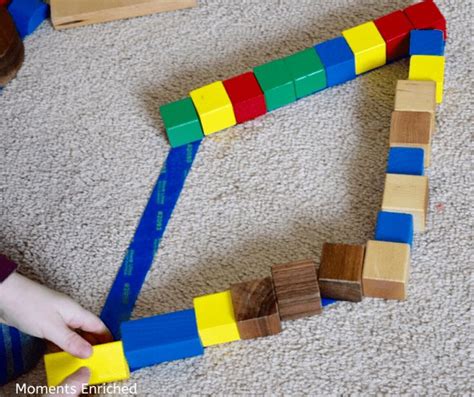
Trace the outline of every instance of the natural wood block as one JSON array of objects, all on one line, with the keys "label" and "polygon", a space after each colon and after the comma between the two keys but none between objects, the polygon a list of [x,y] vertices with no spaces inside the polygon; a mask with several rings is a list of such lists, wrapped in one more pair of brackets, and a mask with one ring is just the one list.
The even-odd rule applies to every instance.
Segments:
[{"label": "natural wood block", "polygon": [[394,111],[392,115],[390,133],[390,147],[418,147],[424,149],[424,163],[425,167],[428,167],[430,162],[431,142],[431,137],[434,131],[434,119],[432,114],[427,112]]},{"label": "natural wood block", "polygon": [[161,12],[170,11],[197,6],[197,0],[99,0],[51,0],[51,17],[53,25],[56,29],[62,29],[76,27],[90,24],[101,23],[116,20],[147,15]]},{"label": "natural wood block", "polygon": [[362,271],[365,246],[342,244],[324,243],[322,253],[318,276],[320,292],[322,297],[340,300],[359,301],[362,299]]},{"label": "natural wood block", "polygon": [[388,299],[404,300],[406,297],[406,290],[409,276],[410,256],[410,246],[407,244],[370,240],[367,244],[364,263],[363,274],[363,288],[364,296]]},{"label": "natural wood block", "polygon": [[82,367],[87,366],[92,373],[88,384],[92,385],[111,382],[128,379],[130,375],[128,364],[125,357],[122,341],[112,342],[93,346],[93,353],[88,359],[81,359],[64,352],[53,353],[44,355],[44,360],[48,387],[58,386],[67,377]]},{"label": "natural wood block", "polygon": [[436,83],[432,81],[400,80],[398,80],[396,88],[395,101],[395,111],[402,111],[429,112],[434,116],[436,111]]},{"label": "natural wood block", "polygon": [[395,174],[386,174],[382,205],[382,211],[397,212],[413,214],[414,226],[415,231],[421,232],[425,230],[426,219],[429,195],[429,186],[428,177],[424,176],[419,176]]},{"label": "natural wood block", "polygon": [[235,315],[241,339],[250,339],[263,336],[273,335],[281,332],[281,325],[277,302],[271,277],[231,285],[232,301]]},{"label": "natural wood block", "polygon": [[272,274],[281,320],[290,320],[318,314],[322,311],[319,287],[317,279],[316,268],[314,262],[306,260],[292,263],[274,265],[272,268]]}]

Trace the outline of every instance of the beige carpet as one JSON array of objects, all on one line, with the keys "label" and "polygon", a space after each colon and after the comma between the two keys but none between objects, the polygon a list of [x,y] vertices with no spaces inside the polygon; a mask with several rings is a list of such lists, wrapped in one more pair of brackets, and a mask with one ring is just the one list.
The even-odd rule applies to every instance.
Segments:
[{"label": "beige carpet", "polygon": [[[0,251],[20,261],[23,272],[73,296],[87,308],[99,312],[168,150],[158,106],[186,95],[193,88],[246,71],[253,66],[299,50],[338,35],[340,31],[410,4],[406,1],[373,0],[301,1],[288,0],[200,1],[200,8],[59,32],[46,23],[26,41],[26,65],[0,97],[1,169]],[[388,132],[396,79],[407,78],[407,64],[404,60],[207,139],[202,146],[133,315],[138,317],[191,307],[194,296],[226,289],[230,283],[268,275],[272,264],[313,257],[318,263],[324,241],[363,243],[373,235],[375,217],[380,206],[388,144]],[[128,384],[138,383],[139,395],[286,395],[385,394],[458,395],[472,392],[470,357],[471,335],[471,206],[470,149],[472,117],[471,1],[438,1],[449,26],[444,104],[437,111],[437,130],[432,147],[428,231],[415,239],[408,301],[400,302],[366,299],[361,304],[338,303],[316,317],[285,323],[283,332],[278,336],[208,348],[204,356],[135,371]],[[19,382],[44,383],[44,368],[40,366]],[[13,385],[6,386],[0,395],[13,396]]]}]

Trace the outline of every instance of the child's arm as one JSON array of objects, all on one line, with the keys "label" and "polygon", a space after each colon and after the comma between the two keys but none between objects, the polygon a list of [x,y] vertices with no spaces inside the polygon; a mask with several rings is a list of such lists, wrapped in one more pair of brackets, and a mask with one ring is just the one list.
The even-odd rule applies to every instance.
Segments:
[{"label": "child's arm", "polygon": [[66,295],[53,291],[14,272],[7,277],[0,285],[0,319],[28,334],[49,340],[71,354],[80,358],[88,358],[92,352],[91,344],[75,331],[80,330],[93,334],[96,343],[104,343],[112,340],[110,333],[104,324],[97,316],[83,308]]}]

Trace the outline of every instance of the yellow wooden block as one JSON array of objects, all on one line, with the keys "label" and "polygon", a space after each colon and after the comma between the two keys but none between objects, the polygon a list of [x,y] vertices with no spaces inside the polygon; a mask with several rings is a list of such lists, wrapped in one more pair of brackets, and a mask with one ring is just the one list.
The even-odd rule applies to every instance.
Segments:
[{"label": "yellow wooden block", "polygon": [[385,184],[383,196],[382,207],[383,211],[413,214],[414,226],[415,231],[424,231],[425,229],[429,193],[428,180],[428,176],[419,176],[395,174],[386,174]]},{"label": "yellow wooden block", "polygon": [[388,299],[393,299],[404,300],[406,297],[406,289],[409,277],[410,255],[410,245],[406,244],[380,241],[368,241],[366,248],[362,278],[364,296]]},{"label": "yellow wooden block", "polygon": [[128,364],[124,354],[123,345],[121,341],[93,346],[93,353],[91,357],[86,359],[79,359],[65,352],[54,353],[45,355],[44,359],[48,386],[56,386],[62,383],[64,379],[82,367],[88,367],[91,372],[90,385],[105,383],[127,379],[130,375]]},{"label": "yellow wooden block", "polygon": [[220,80],[210,84],[194,90],[190,92],[190,96],[194,104],[200,119],[204,134],[209,135],[213,133],[227,128],[236,124],[235,116],[232,104],[223,84]]},{"label": "yellow wooden block", "polygon": [[241,339],[234,313],[231,294],[230,290],[222,292],[194,298],[194,306],[199,334],[202,342],[203,346],[208,346],[225,343]]},{"label": "yellow wooden block", "polygon": [[386,43],[373,21],[371,21],[343,31],[342,34],[348,43],[355,57],[355,64],[356,74],[361,74],[378,67],[385,65],[386,61]]},{"label": "yellow wooden block", "polygon": [[443,96],[444,77],[445,61],[445,56],[418,55],[414,55],[410,57],[409,78],[411,80],[418,80],[423,81],[430,80],[436,82],[436,102],[441,104]]}]

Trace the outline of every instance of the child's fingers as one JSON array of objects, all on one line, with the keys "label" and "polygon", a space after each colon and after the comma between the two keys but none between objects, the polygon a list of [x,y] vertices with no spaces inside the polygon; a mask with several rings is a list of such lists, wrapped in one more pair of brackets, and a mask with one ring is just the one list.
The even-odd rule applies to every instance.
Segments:
[{"label": "child's fingers", "polygon": [[79,358],[88,358],[92,353],[92,346],[77,333],[68,328],[66,324],[62,323],[53,323],[45,330],[44,337],[51,341],[63,350]]},{"label": "child's fingers", "polygon": [[50,397],[54,397],[79,396],[82,392],[84,385],[87,385],[90,379],[90,370],[86,367],[82,367],[62,381],[61,386],[65,386],[65,390],[69,392],[62,394],[52,394],[46,395]]}]

